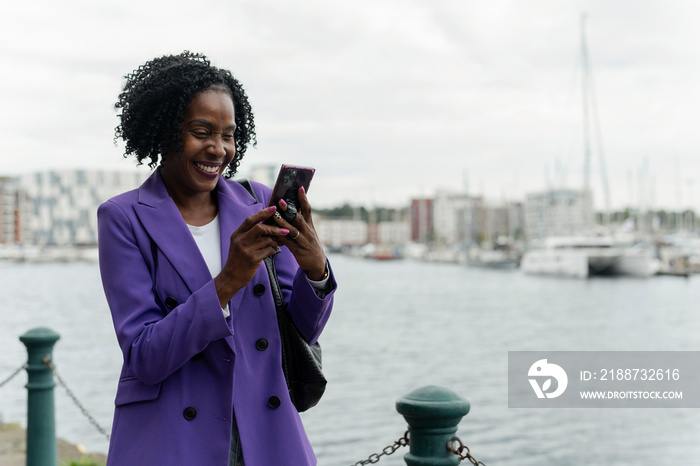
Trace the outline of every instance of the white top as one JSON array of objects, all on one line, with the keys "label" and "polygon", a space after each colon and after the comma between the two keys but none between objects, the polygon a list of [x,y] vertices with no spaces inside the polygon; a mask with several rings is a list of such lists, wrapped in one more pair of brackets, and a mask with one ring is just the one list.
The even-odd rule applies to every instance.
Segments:
[{"label": "white top", "polygon": [[[187,225],[206,263],[212,277],[216,277],[222,269],[221,252],[219,224],[218,213],[213,220],[207,224],[202,226],[197,226]],[[230,313],[228,305],[222,310],[225,317],[229,317]]]}]

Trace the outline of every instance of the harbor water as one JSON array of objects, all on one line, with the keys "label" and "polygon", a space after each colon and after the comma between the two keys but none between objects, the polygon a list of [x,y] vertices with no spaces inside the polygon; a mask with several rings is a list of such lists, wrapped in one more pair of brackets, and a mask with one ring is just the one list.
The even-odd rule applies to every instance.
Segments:
[{"label": "harbor water", "polygon": [[[471,412],[462,420],[458,434],[476,458],[490,465],[625,465],[694,464],[700,456],[700,409],[508,409],[507,378],[508,351],[535,350],[700,351],[700,277],[556,279],[526,275],[517,270],[491,270],[403,260],[379,262],[341,256],[330,256],[339,284],[334,312],[321,339],[328,389],[320,404],[302,416],[321,466],[349,465],[380,451],[403,435],[407,425],[395,409],[396,398],[425,385],[441,385],[470,400]],[[33,327],[48,326],[62,335],[54,350],[55,363],[61,376],[99,424],[109,429],[121,359],[100,282],[96,263],[55,263],[47,264],[1,264],[0,381],[26,360],[26,350],[17,337]],[[60,387],[56,387],[57,435],[94,452],[106,453],[107,443]],[[0,389],[0,411],[5,422],[26,423],[26,374],[22,374]],[[405,448],[379,461],[381,465],[404,465]]]}]

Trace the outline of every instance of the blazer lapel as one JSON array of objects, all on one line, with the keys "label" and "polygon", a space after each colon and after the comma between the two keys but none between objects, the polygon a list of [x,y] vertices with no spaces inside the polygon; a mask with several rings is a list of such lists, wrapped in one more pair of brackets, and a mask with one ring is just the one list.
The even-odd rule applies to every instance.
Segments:
[{"label": "blazer lapel", "polygon": [[[230,248],[230,238],[232,234],[242,223],[247,217],[259,211],[263,207],[256,204],[255,199],[249,194],[245,188],[238,183],[234,182],[230,182],[220,177],[217,187],[217,195],[219,210],[220,233],[222,265],[226,262]],[[231,307],[239,306],[244,293],[240,292],[235,295],[231,301]]]},{"label": "blazer lapel", "polygon": [[208,268],[189,230],[176,206],[168,194],[159,171],[157,170],[139,189],[139,202],[135,207],[135,211],[148,234],[186,284],[191,293],[201,288],[211,279]]}]

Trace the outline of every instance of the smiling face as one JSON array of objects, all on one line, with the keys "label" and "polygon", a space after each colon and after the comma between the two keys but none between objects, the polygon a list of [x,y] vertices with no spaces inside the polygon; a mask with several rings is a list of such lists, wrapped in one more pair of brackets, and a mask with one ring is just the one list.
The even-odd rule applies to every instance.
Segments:
[{"label": "smiling face", "polygon": [[162,165],[161,172],[170,196],[180,205],[201,197],[203,199],[215,189],[218,180],[235,154],[234,132],[236,127],[233,100],[228,92],[214,88],[197,93],[186,108],[182,125],[182,153],[172,149],[166,153]]}]

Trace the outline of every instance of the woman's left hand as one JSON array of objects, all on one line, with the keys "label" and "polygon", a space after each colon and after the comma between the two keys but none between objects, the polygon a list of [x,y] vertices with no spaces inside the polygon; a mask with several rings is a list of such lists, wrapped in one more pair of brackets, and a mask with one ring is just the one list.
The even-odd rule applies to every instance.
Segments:
[{"label": "woman's left hand", "polygon": [[[287,247],[294,256],[298,264],[306,273],[310,280],[319,281],[324,278],[326,267],[326,257],[322,246],[315,230],[313,223],[310,204],[303,188],[299,188],[298,193],[299,205],[296,206],[297,213],[293,221],[288,222],[279,215],[274,216],[275,221],[281,228],[285,228],[290,231],[287,235],[278,237],[278,243]],[[280,200],[278,209],[286,213],[288,206],[284,200]]]}]

